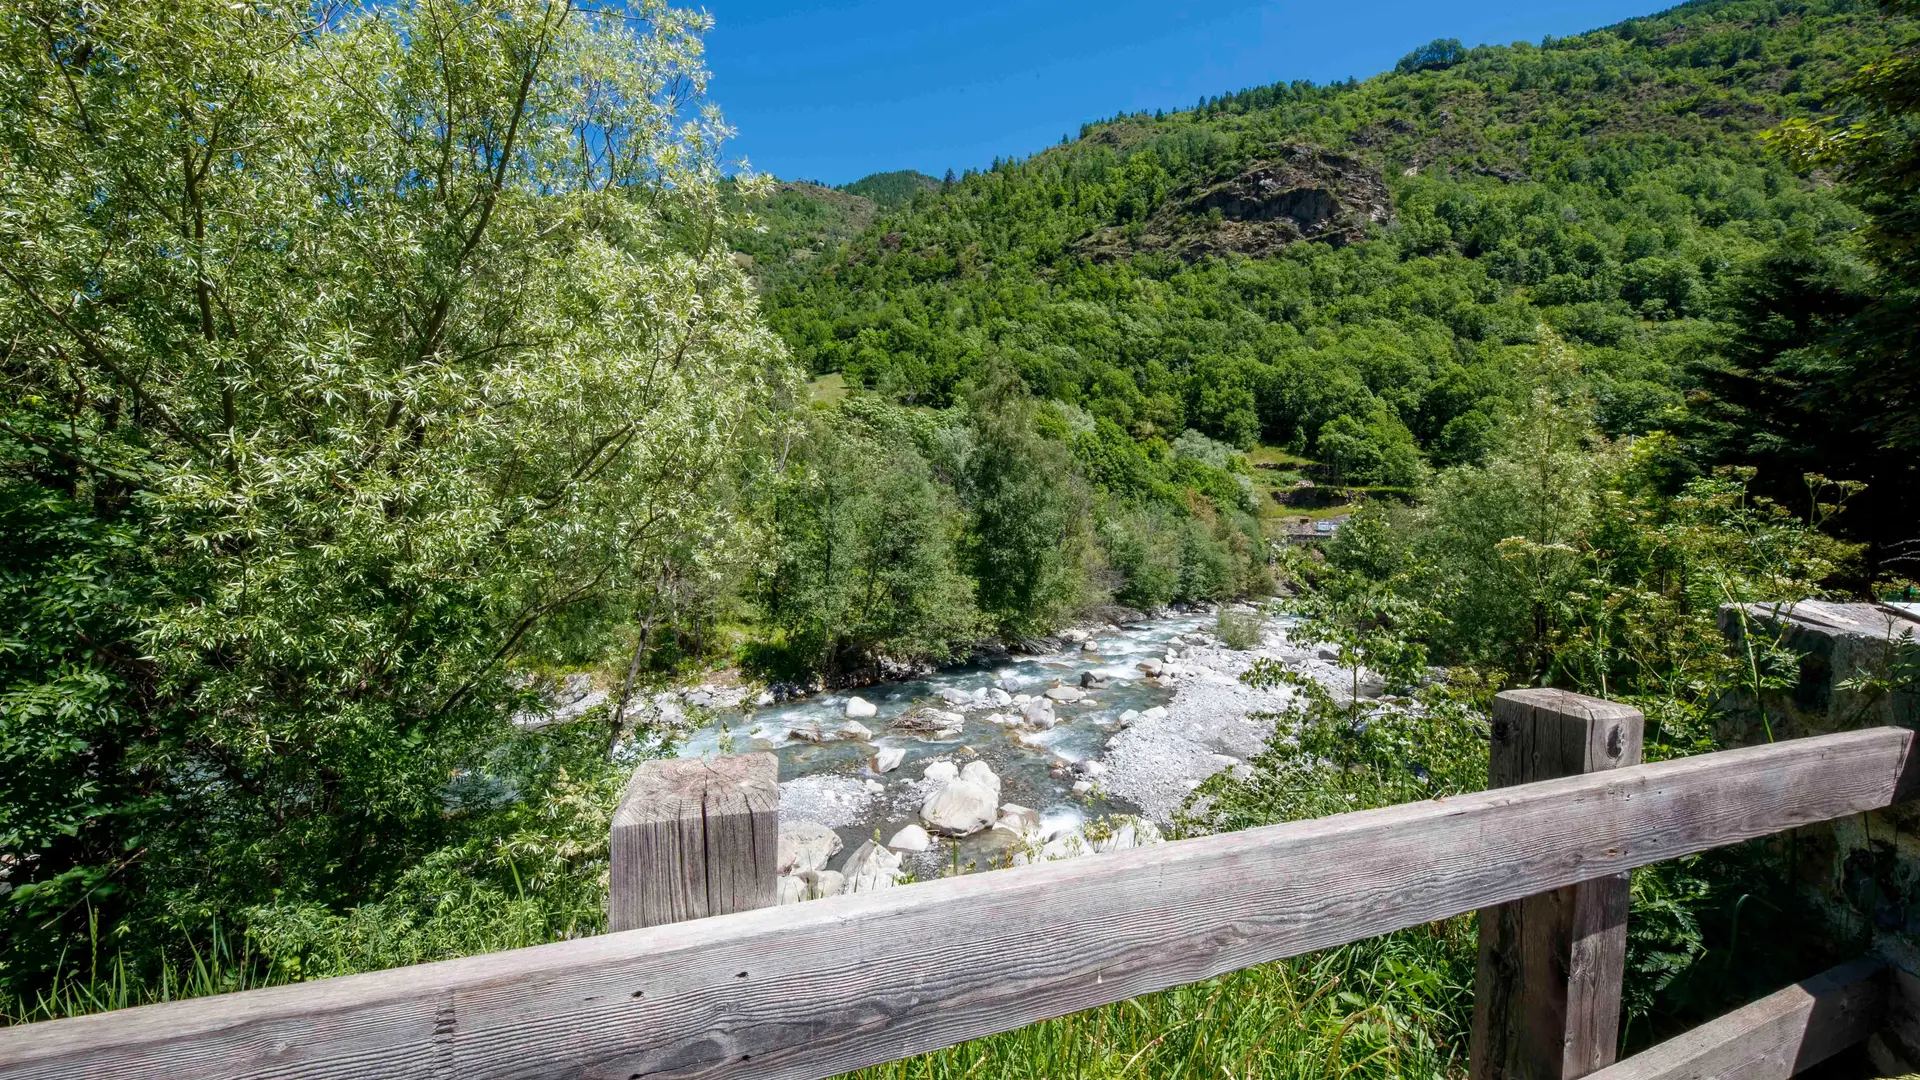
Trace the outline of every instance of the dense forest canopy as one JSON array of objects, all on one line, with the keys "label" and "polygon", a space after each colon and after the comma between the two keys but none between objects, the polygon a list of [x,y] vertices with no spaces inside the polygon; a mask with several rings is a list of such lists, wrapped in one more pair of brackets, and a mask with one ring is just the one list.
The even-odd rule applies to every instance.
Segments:
[{"label": "dense forest canopy", "polygon": [[[1699,442],[1702,459],[1759,460],[1797,486],[1798,472],[1824,462],[1874,484],[1879,506],[1854,515],[1859,528],[1882,538],[1898,533],[1888,520],[1910,511],[1914,476],[1864,418],[1793,386],[1772,395],[1803,408],[1795,430],[1758,442],[1717,429],[1728,366],[1740,364],[1742,313],[1777,279],[1776,262],[1810,250],[1839,310],[1858,303],[1867,271],[1857,239],[1868,209],[1759,138],[1782,121],[1828,110],[1860,66],[1911,41],[1915,29],[1870,3],[1714,0],[1573,37],[1471,49],[1435,41],[1376,79],[1323,87],[1287,82],[1208,99],[1183,112],[1126,115],[1089,125],[1072,142],[926,192],[807,260],[762,267],[768,317],[803,363],[906,402],[944,405],[982,363],[1009,363],[1038,395],[1071,404],[1141,440],[1170,440],[1189,428],[1243,448],[1262,441],[1328,459],[1370,438],[1387,451],[1410,436],[1433,466],[1478,461],[1503,410],[1526,393],[1526,358],[1548,328],[1577,347],[1608,435],[1681,430]],[[1321,192],[1320,208],[1260,196],[1262,190]]]}]

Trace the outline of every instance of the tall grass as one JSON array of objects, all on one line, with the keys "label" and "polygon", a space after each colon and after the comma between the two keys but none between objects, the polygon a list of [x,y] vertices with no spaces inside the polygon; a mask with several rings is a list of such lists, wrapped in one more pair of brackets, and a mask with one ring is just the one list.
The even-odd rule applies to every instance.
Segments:
[{"label": "tall grass", "polygon": [[252,953],[245,935],[229,933],[216,924],[207,935],[197,937],[182,930],[177,946],[165,952],[161,961],[144,966],[130,960],[128,950],[105,948],[100,938],[97,920],[90,919],[89,949],[87,957],[65,957],[48,986],[27,996],[0,993],[0,1023],[5,1025],[65,1018],[130,1007],[258,988],[283,979],[274,979],[271,966]]},{"label": "tall grass", "polygon": [[1235,1078],[1239,1080],[1327,1080],[1331,1078],[1442,1078],[1463,1074],[1475,951],[1474,920],[1464,917],[1078,1013],[851,1074],[854,1080],[1086,1080]]}]

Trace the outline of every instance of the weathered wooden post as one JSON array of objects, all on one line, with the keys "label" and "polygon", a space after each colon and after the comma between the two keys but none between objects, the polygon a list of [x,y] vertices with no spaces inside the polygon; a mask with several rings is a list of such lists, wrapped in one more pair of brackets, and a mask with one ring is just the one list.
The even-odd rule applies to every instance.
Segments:
[{"label": "weathered wooden post", "polygon": [[619,931],[769,906],[776,901],[779,789],[777,760],[769,753],[755,753],[711,758],[658,760],[642,763],[629,781],[612,821],[609,931]]},{"label": "weathered wooden post", "polygon": [[[1479,951],[1470,1060],[1471,1080],[1573,1080],[1613,1063],[1617,1052],[1629,892],[1629,875],[1617,873],[1479,911]],[[1500,787],[1577,775],[1641,763],[1644,719],[1640,712],[1624,705],[1558,690],[1532,689],[1500,693],[1494,701],[1489,787]]]}]

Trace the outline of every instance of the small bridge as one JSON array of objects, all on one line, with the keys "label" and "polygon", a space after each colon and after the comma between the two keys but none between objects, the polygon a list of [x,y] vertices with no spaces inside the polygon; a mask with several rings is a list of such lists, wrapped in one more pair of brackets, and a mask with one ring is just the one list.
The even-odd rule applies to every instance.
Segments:
[{"label": "small bridge", "polygon": [[[1898,993],[1881,964],[1863,959],[1787,989],[1625,1061],[1615,1062],[1630,869],[1810,824],[1884,808],[1912,795],[1920,765],[1912,731],[1883,727],[1640,765],[1641,715],[1628,707],[1559,691],[1503,693],[1495,704],[1491,791],[784,906],[757,908],[471,958],[0,1029],[0,1078],[232,1078],[608,1080],[816,1080],[1243,968],[1480,910],[1481,941],[1471,1071],[1479,1079],[1787,1077],[1868,1036]],[[763,898],[766,804],[749,794],[732,817],[681,798],[683,810],[623,816],[654,831],[616,840],[615,910],[638,922],[660,904],[626,895],[639,851],[656,895]],[[737,884],[709,863],[745,849]]]}]

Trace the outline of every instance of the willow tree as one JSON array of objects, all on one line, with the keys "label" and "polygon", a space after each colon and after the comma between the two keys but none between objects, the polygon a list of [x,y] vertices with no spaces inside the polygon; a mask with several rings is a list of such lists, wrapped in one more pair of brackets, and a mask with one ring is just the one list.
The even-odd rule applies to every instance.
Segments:
[{"label": "willow tree", "polygon": [[445,779],[471,764],[506,723],[512,662],[545,621],[585,605],[625,610],[671,550],[706,550],[732,532],[713,483],[736,472],[743,445],[788,378],[783,350],[757,321],[751,291],[718,242],[721,117],[704,101],[703,16],[648,0],[588,11],[557,0],[430,0],[336,8],[276,0],[21,0],[0,10],[0,355],[7,389],[0,416],[0,868],[12,977],[95,913],[211,911],[288,893],[351,903],[438,837]]}]

